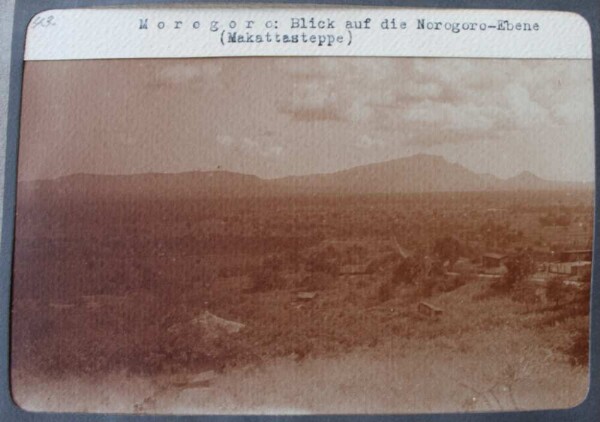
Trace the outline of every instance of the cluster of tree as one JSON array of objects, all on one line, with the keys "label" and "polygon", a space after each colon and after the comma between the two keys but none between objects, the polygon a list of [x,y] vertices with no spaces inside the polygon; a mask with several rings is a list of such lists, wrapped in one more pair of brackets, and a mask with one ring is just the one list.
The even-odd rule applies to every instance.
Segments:
[{"label": "cluster of tree", "polygon": [[508,290],[513,289],[517,286],[522,285],[535,270],[535,264],[531,254],[526,251],[522,251],[510,257],[505,264],[507,271],[503,279],[503,283],[502,287]]},{"label": "cluster of tree", "polygon": [[339,274],[340,266],[340,255],[336,249],[331,246],[324,249],[314,251],[307,256],[303,256],[299,251],[288,252],[283,254],[275,254],[265,257],[259,267],[254,269],[250,272],[251,290],[256,291],[267,291],[281,288],[285,282],[282,272],[286,269],[296,271],[303,266],[310,274],[301,281],[304,288],[319,288],[326,284],[324,280],[329,280]]},{"label": "cluster of tree", "polygon": [[491,247],[503,247],[522,240],[524,235],[523,231],[511,228],[510,223],[498,223],[489,218],[485,223],[482,224],[480,231],[486,244]]},{"label": "cluster of tree", "polygon": [[466,247],[458,240],[451,236],[445,236],[436,240],[433,247],[433,257],[427,257],[418,254],[414,254],[400,261],[393,271],[391,280],[393,285],[412,285],[417,287],[418,295],[422,297],[428,297],[437,292],[445,292],[453,290],[465,284],[468,281],[469,275],[449,276],[445,270],[445,265],[454,265],[458,259],[466,253]]},{"label": "cluster of tree", "polygon": [[278,271],[272,268],[262,266],[251,273],[250,277],[251,283],[251,290],[257,292],[274,290],[282,287],[283,283],[283,278]]},{"label": "cluster of tree", "polygon": [[283,267],[283,261],[281,257],[277,255],[272,255],[264,258],[260,266],[252,271],[250,275],[251,285],[251,290],[256,292],[273,290],[282,287],[284,280],[280,273]]},{"label": "cluster of tree", "polygon": [[505,263],[507,270],[506,274],[500,279],[494,282],[491,286],[493,292],[504,294],[511,293],[514,300],[524,303],[528,305],[533,304],[539,301],[536,285],[527,281],[535,270],[535,263],[530,253],[525,250],[511,256]]},{"label": "cluster of tree", "polygon": [[590,341],[589,332],[587,326],[585,327],[581,327],[577,329],[572,338],[571,344],[566,351],[570,358],[571,363],[575,366],[584,366],[588,365],[589,361],[589,345]]},{"label": "cluster of tree", "polygon": [[459,257],[464,255],[464,248],[461,242],[455,238],[450,236],[446,236],[436,240],[433,248],[433,252],[443,261],[448,261],[452,265],[457,261]]},{"label": "cluster of tree", "polygon": [[557,291],[554,299],[556,304],[563,304],[562,311],[557,317],[557,319],[572,318],[576,317],[580,324],[574,331],[571,338],[571,343],[565,351],[569,358],[571,363],[576,366],[584,366],[589,364],[589,322],[590,300],[591,278],[591,272],[589,271],[581,277],[583,284],[579,289],[567,288],[568,291]]},{"label": "cluster of tree", "polygon": [[426,264],[423,257],[413,255],[401,260],[394,270],[392,276],[392,282],[397,285],[405,284],[412,285],[418,284],[420,280],[426,273]]}]

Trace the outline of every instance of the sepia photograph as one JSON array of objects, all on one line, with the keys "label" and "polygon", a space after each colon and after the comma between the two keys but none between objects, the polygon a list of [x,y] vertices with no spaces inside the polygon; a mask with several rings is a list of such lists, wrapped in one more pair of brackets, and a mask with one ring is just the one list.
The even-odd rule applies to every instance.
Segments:
[{"label": "sepia photograph", "polygon": [[590,59],[507,59],[391,57],[230,57],[27,61],[24,66],[17,186],[11,317],[11,394],[17,405],[29,411],[164,414],[384,414],[515,411],[572,408],[586,399],[589,383],[589,317],[595,189],[593,75]]}]

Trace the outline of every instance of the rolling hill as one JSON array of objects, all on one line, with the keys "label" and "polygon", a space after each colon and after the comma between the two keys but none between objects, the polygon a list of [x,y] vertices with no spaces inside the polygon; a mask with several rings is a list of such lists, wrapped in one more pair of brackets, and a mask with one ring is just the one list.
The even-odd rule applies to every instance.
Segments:
[{"label": "rolling hill", "polygon": [[536,190],[568,190],[593,189],[593,183],[565,182],[546,180],[526,171],[507,179],[502,179],[492,175],[476,173],[459,164],[449,162],[441,156],[419,154],[413,156],[355,167],[331,173],[284,177],[275,179],[262,179],[256,176],[226,171],[200,171],[180,173],[153,173],[129,175],[107,175],[75,174],[51,180],[19,182],[19,194],[26,197],[41,190],[58,195],[114,196],[157,197],[191,197],[220,196],[233,197],[296,194],[360,194],[416,192],[446,192]]}]

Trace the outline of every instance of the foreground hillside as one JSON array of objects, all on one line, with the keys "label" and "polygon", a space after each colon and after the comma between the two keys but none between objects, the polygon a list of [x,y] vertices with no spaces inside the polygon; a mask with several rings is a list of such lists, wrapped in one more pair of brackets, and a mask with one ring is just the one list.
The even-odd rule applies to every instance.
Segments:
[{"label": "foreground hillside", "polygon": [[[467,285],[431,299],[444,310],[443,318],[434,321],[421,316],[400,298],[365,312],[378,314],[381,325],[372,327],[381,333],[376,344],[349,347],[335,353],[317,353],[300,360],[296,354],[268,357],[268,348],[260,361],[219,371],[204,371],[182,375],[160,373],[146,376],[112,372],[99,376],[57,378],[17,371],[13,394],[19,404],[29,410],[112,412],[188,413],[402,413],[507,410],[572,407],[582,401],[587,393],[587,370],[570,365],[561,344],[568,344],[572,323],[568,321],[547,327],[542,332],[538,328],[549,313],[528,313],[525,308],[505,298],[476,299],[486,288],[480,285]],[[384,322],[397,320],[398,325]]]},{"label": "foreground hillside", "polygon": [[[86,197],[38,196],[32,202],[20,195],[15,256],[11,332],[11,387],[16,401],[28,409],[56,408],[63,397],[68,406],[89,405],[94,410],[116,403],[107,399],[107,390],[94,390],[93,385],[116,385],[124,412],[257,412],[265,407],[330,412],[347,405],[349,410],[381,405],[381,411],[567,407],[582,399],[587,386],[587,327],[590,277],[585,272],[544,296],[543,289],[529,278],[550,265],[560,249],[590,250],[592,228],[592,192],[491,192],[387,195],[199,199],[194,200],[110,199],[89,195]],[[505,252],[511,257],[504,266],[490,268],[487,251]],[[369,402],[347,400],[367,385],[381,398]],[[71,391],[89,391],[89,401],[77,405],[69,401]],[[321,401],[298,390],[327,392],[332,401]],[[561,380],[561,398],[549,377]],[[123,389],[140,385],[140,393],[126,393]],[[296,380],[275,390],[281,380]],[[188,404],[178,401],[191,394]]]}]

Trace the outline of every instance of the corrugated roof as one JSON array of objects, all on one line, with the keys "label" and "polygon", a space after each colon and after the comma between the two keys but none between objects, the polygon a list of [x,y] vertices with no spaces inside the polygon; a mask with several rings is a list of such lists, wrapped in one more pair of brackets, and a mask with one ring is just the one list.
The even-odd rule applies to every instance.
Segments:
[{"label": "corrugated roof", "polygon": [[487,257],[495,259],[501,259],[506,257],[507,256],[506,254],[494,253],[486,253],[482,255],[485,257]]}]

